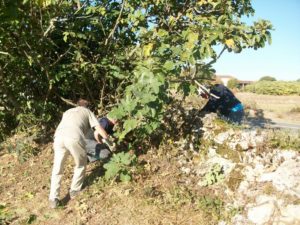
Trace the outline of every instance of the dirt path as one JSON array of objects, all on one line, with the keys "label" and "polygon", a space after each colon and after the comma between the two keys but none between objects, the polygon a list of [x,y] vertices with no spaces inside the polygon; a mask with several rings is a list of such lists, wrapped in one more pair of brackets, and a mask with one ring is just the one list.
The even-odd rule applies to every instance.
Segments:
[{"label": "dirt path", "polygon": [[296,130],[294,131],[300,130],[300,124],[296,124],[284,122],[271,121],[267,121],[263,119],[259,120],[249,120],[244,123],[252,127],[254,127],[269,128],[273,129],[274,128],[285,129],[292,130]]},{"label": "dirt path", "polygon": [[247,114],[247,122],[249,125],[261,127],[272,128],[277,128],[299,130],[300,128],[300,96],[282,96],[260,95],[252,93],[235,93],[236,95],[242,102],[245,106]]}]

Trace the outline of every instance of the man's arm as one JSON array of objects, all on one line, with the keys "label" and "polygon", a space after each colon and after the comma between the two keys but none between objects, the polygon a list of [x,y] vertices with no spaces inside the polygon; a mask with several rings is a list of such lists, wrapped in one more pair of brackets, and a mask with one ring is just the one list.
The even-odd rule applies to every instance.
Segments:
[{"label": "man's arm", "polygon": [[201,112],[216,112],[218,107],[217,103],[218,102],[213,99],[210,99],[206,104],[201,110]]},{"label": "man's arm", "polygon": [[105,130],[99,125],[98,125],[93,128],[95,129],[94,136],[95,138],[98,143],[102,143],[101,142],[100,136],[105,139],[108,139],[109,137]]}]

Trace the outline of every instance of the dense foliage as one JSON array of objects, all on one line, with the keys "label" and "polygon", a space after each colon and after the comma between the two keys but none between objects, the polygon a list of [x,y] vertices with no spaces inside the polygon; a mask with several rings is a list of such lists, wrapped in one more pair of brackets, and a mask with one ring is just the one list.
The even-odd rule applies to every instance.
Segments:
[{"label": "dense foliage", "polygon": [[260,81],[249,85],[245,87],[245,91],[259,94],[276,95],[300,95],[300,83],[298,82],[278,81]]},{"label": "dense foliage", "polygon": [[[170,101],[169,89],[174,88],[186,94],[192,90],[190,80],[208,77],[213,73],[213,65],[224,51],[241,52],[243,48],[260,48],[271,41],[270,31],[273,27],[268,21],[260,20],[251,25],[242,22],[242,16],[251,16],[254,12],[250,0],[105,0],[101,1],[85,0],[2,0],[0,4],[0,127],[2,135],[16,128],[26,128],[34,124],[44,127],[55,126],[63,111],[70,106],[65,103],[80,97],[88,98],[100,115],[110,111],[112,115],[124,121],[122,130],[119,134],[121,139],[132,129],[136,137],[144,137],[159,126],[164,114],[165,107]],[[222,49],[219,53],[215,49]]]}]

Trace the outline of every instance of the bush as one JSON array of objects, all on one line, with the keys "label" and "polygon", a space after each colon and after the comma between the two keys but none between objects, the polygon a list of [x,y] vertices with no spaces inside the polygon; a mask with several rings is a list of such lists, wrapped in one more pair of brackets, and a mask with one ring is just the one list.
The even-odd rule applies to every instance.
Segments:
[{"label": "bush", "polygon": [[1,149],[5,149],[8,153],[12,154],[16,154],[20,163],[21,162],[22,163],[28,160],[30,158],[37,155],[40,151],[40,149],[38,146],[39,139],[42,138],[41,133],[42,133],[39,127],[35,126],[36,127],[31,127],[25,130],[21,131],[20,130],[16,132],[13,136],[11,136],[1,143],[0,147]]},{"label": "bush", "polygon": [[258,81],[275,81],[277,80],[273,77],[269,76],[265,76],[259,79],[261,80]]},{"label": "bush", "polygon": [[300,95],[300,82],[296,82],[278,81],[259,81],[245,87],[245,91],[259,94],[278,95]]},{"label": "bush", "polygon": [[232,79],[230,79],[227,84],[228,88],[233,89],[238,87],[238,80],[234,78]]}]

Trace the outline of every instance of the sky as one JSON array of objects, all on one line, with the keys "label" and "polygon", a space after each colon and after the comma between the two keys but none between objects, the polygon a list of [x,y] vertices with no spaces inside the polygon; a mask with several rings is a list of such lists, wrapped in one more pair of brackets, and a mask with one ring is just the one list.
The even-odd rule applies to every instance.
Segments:
[{"label": "sky", "polygon": [[259,19],[264,19],[269,20],[273,24],[274,30],[271,32],[272,36],[272,45],[266,44],[264,48],[259,48],[258,50],[250,49],[244,49],[240,54],[225,52],[214,65],[217,75],[230,75],[240,80],[250,80],[254,81],[259,79],[264,76],[272,76],[278,80],[293,81],[300,79],[300,0],[253,0],[252,5],[255,10],[254,16],[250,18],[250,22]]}]

